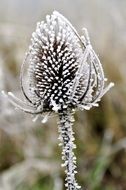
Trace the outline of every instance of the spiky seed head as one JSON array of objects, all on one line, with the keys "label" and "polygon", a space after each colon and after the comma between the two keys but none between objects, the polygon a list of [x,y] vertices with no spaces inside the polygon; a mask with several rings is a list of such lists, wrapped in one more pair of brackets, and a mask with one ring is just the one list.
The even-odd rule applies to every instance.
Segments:
[{"label": "spiky seed head", "polygon": [[46,21],[38,23],[36,30],[32,35],[32,43],[29,50],[29,90],[31,95],[31,99],[38,107],[42,102],[43,106],[43,109],[48,110],[53,110],[58,111],[59,109],[63,109],[69,107],[76,107],[76,102],[70,100],[71,91],[74,79],[75,79],[76,73],[78,69],[80,61],[80,58],[83,52],[78,39],[76,35],[70,26],[59,16],[54,12],[51,16],[46,16]]},{"label": "spiky seed head", "polygon": [[[109,86],[104,89],[104,80],[105,82],[104,73],[100,62],[90,43],[90,40],[86,29],[85,28],[83,36],[79,36],[79,35],[75,29],[67,19],[57,12],[55,10],[52,15],[47,15],[46,20],[41,22],[37,23],[36,31],[32,34],[31,43],[30,47],[22,67],[21,74],[21,84],[22,90],[32,109],[31,113],[43,112],[48,111],[53,111],[57,112],[64,109],[71,108],[89,109],[93,106],[97,106],[97,102],[100,101],[101,97],[114,85],[110,82]],[[24,79],[24,71],[27,64],[27,70],[28,76],[27,77],[28,95],[25,91],[23,79]],[[24,111],[28,111],[25,108]]]}]

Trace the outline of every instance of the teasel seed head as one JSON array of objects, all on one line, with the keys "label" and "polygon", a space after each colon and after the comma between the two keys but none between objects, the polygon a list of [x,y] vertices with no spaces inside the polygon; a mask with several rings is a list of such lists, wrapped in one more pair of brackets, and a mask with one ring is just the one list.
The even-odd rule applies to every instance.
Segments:
[{"label": "teasel seed head", "polygon": [[[26,99],[26,103],[18,99],[11,93],[8,94],[10,99],[15,105],[16,107],[20,108],[25,111],[34,114],[38,114],[48,112],[59,112],[66,109],[89,109],[93,106],[97,106],[101,98],[113,85],[111,82],[105,89],[105,79],[103,69],[99,59],[92,47],[90,43],[90,40],[86,29],[83,30],[83,36],[79,36],[79,35],[75,29],[67,19],[58,12],[54,11],[52,15],[47,15],[45,21],[39,22],[38,21],[36,31],[32,35],[31,44],[27,53],[23,64],[21,70],[21,88],[24,95]],[[24,73],[26,73],[26,77],[24,82]],[[27,83],[27,91],[24,84]]]},{"label": "teasel seed head", "polygon": [[51,15],[46,16],[46,21],[37,23],[36,31],[32,34],[31,43],[27,54],[21,68],[21,88],[26,100],[25,102],[17,98],[10,92],[9,92],[7,96],[14,105],[26,112],[38,115],[34,118],[34,122],[39,115],[43,115],[43,113],[48,113],[41,122],[46,122],[49,114],[52,113],[58,112],[59,118],[58,124],[60,144],[62,147],[62,157],[63,163],[62,165],[65,169],[66,176],[65,183],[67,190],[76,190],[81,188],[78,184],[75,178],[76,170],[76,158],[73,151],[76,147],[74,143],[73,121],[73,114],[75,109],[89,109],[93,106],[98,106],[101,97],[115,84],[111,83],[105,88],[105,79],[103,69],[99,59],[91,45],[87,30],[83,29],[83,36],[80,36],[75,29],[67,19],[56,11]]}]

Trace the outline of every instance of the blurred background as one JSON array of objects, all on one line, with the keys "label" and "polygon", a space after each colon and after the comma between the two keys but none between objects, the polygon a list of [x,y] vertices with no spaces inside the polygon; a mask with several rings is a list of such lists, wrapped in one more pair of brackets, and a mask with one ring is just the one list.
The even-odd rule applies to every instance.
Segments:
[{"label": "blurred background", "polygon": [[[50,14],[54,10],[58,11],[68,18],[80,33],[82,27],[86,27],[89,32],[92,44],[102,63],[107,79],[115,83],[115,87],[110,90],[103,98],[98,108],[93,108],[89,111],[77,112],[75,116],[76,121],[74,127],[76,141],[77,147],[76,151],[78,171],[77,178],[83,189],[94,190],[126,190],[126,65],[126,1],[124,0],[65,0],[60,1],[58,0],[26,0],[0,0],[0,90],[13,91],[18,97],[22,96],[19,85],[19,78],[20,68],[29,45],[31,36],[36,27],[36,22],[45,19],[46,14]],[[64,171],[60,168],[61,160],[61,148],[58,146],[57,117],[51,118],[45,125],[38,121],[34,123],[31,116],[14,109],[7,100],[0,94],[0,190],[64,190]]]}]

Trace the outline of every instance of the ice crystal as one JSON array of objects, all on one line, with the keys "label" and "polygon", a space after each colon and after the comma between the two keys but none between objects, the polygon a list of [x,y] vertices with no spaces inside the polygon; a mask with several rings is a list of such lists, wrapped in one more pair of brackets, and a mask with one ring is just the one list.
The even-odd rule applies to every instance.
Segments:
[{"label": "ice crystal", "polygon": [[[31,42],[28,53],[27,53],[21,69],[21,88],[26,100],[25,102],[16,98],[10,91],[8,94],[10,101],[17,107],[28,113],[40,115],[46,114],[41,123],[46,123],[48,116],[52,113],[59,113],[59,129],[61,145],[63,146],[62,157],[64,161],[63,166],[66,166],[66,186],[68,190],[75,190],[80,188],[75,180],[76,166],[76,159],[73,150],[75,148],[72,127],[73,120],[72,115],[72,110],[80,109],[83,110],[89,110],[93,106],[97,106],[102,96],[114,85],[111,83],[105,88],[105,79],[103,69],[99,59],[91,45],[88,33],[86,29],[83,29],[83,35],[80,36],[70,22],[63,16],[57,12],[55,10],[52,15],[46,15],[46,21],[38,22],[36,30],[32,35]],[[25,71],[26,73],[26,77],[24,81]],[[33,120],[34,122],[37,118],[36,116]]]}]

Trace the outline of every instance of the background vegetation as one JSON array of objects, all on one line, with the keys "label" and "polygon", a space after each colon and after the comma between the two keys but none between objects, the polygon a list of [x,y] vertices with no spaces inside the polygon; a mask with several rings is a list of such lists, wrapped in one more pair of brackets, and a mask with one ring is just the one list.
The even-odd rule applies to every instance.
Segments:
[{"label": "background vegetation", "polygon": [[[27,51],[30,40],[31,33],[35,30],[36,22],[44,19],[46,14],[50,14],[55,9],[65,15],[81,33],[81,27],[87,27],[90,35],[92,43],[102,62],[107,78],[115,83],[115,87],[109,92],[104,97],[98,108],[93,108],[92,110],[83,112],[77,112],[75,116],[76,121],[74,126],[77,148],[76,152],[78,163],[78,180],[82,186],[90,190],[126,190],[126,66],[125,68],[126,60],[126,13],[125,9],[126,5],[126,0],[94,0],[90,1],[86,0],[64,0],[60,1],[56,0],[35,0],[37,1],[29,0],[25,1],[13,0],[0,0],[0,90],[13,91],[17,96],[21,96],[19,85],[19,77],[20,67],[24,57],[25,52]],[[60,167],[61,161],[60,155],[61,151],[58,145],[58,135],[56,122],[57,118],[51,118],[45,125],[38,121],[33,124],[31,116],[25,114],[13,108],[5,98],[0,94],[0,190],[63,190],[64,173]]]}]

